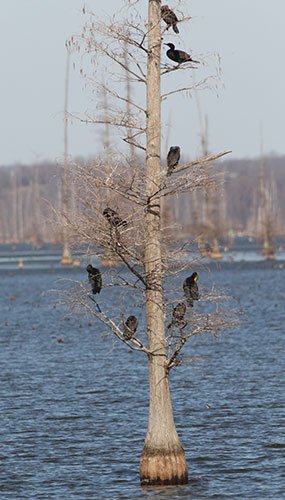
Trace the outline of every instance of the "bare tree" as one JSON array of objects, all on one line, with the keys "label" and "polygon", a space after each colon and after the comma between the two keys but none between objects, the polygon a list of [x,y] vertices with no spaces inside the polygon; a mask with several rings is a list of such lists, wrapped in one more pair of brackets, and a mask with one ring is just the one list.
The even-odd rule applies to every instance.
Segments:
[{"label": "bare tree", "polygon": [[65,83],[64,113],[64,160],[62,180],[62,192],[61,196],[62,210],[62,233],[63,251],[61,261],[61,265],[72,265],[72,259],[69,246],[69,240],[67,220],[68,210],[68,199],[70,192],[69,188],[68,163],[68,104],[69,84],[70,62],[70,53],[71,52],[67,51]]},{"label": "bare tree", "polygon": [[268,260],[275,260],[274,249],[274,237],[276,233],[276,208],[274,202],[275,198],[273,194],[274,192],[273,181],[269,182],[265,180],[263,144],[263,131],[261,126],[260,137],[260,149],[259,172],[258,201],[256,215],[256,222],[257,236],[262,242],[262,255]]},{"label": "bare tree", "polygon": [[[100,159],[88,165],[77,165],[75,173],[80,206],[80,217],[74,221],[69,219],[69,230],[73,240],[88,246],[89,254],[100,258],[109,249],[129,273],[123,273],[119,270],[104,272],[103,287],[121,287],[120,303],[144,304],[146,321],[146,335],[127,331],[124,315],[119,305],[114,304],[110,307],[89,293],[85,283],[77,283],[74,295],[71,291],[70,302],[73,307],[79,307],[98,318],[118,340],[131,349],[147,355],[149,366],[150,400],[148,429],[142,453],[140,471],[141,483],[146,485],[187,483],[188,477],[185,455],[174,422],[169,384],[169,371],[182,362],[181,351],[188,339],[204,331],[211,331],[214,335],[232,322],[227,312],[220,314],[218,303],[221,297],[212,291],[204,292],[202,300],[206,310],[193,313],[191,306],[187,308],[183,325],[171,321],[169,328],[165,328],[174,313],[173,306],[177,300],[185,304],[180,273],[192,266],[185,257],[189,244],[184,241],[172,246],[167,240],[167,228],[161,224],[161,200],[165,197],[204,188],[206,182],[211,182],[205,174],[204,165],[224,155],[227,151],[202,157],[175,168],[169,176],[161,164],[161,102],[179,92],[190,92],[197,84],[168,91],[162,95],[160,90],[161,78],[181,70],[181,64],[161,64],[161,41],[165,31],[161,32],[161,0],[149,0],[147,28],[138,11],[137,2],[131,4],[128,19],[118,20],[114,15],[108,24],[98,19],[91,13],[86,13],[89,17],[82,35],[72,38],[68,43],[78,50],[90,54],[95,70],[90,77],[82,68],[81,72],[91,84],[98,88],[103,87],[97,75],[99,67],[109,74],[107,92],[113,101],[107,121],[112,126],[127,134],[123,139],[137,149],[146,153],[143,185],[141,162],[131,154],[131,160],[123,153],[114,153],[107,173]],[[119,89],[121,82],[125,80],[127,72],[129,80],[146,89],[146,106],[139,96],[121,94]],[[89,112],[80,120],[93,124],[106,123],[95,114]],[[183,63],[183,70],[193,70],[193,63]],[[167,284],[167,275],[176,280],[175,284]],[[208,304],[212,301],[215,305],[212,311]],[[126,62],[126,45],[130,56]],[[106,206],[102,213],[101,207],[105,200]],[[101,192],[101,199],[96,195]]]}]

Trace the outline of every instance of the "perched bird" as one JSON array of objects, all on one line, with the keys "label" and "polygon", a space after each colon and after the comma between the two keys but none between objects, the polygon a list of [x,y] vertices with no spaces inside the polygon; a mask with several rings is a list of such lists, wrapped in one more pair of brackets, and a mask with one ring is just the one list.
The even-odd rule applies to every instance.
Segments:
[{"label": "perched bird", "polygon": [[124,226],[128,225],[127,224],[127,222],[119,217],[118,213],[114,210],[108,207],[103,211],[103,214],[106,219],[107,219],[110,224],[111,225],[115,227]]},{"label": "perched bird", "polygon": [[199,300],[200,297],[197,283],[198,277],[198,273],[194,272],[191,276],[186,278],[183,284],[183,287],[184,293],[186,297],[188,305],[189,305],[193,308],[193,304],[194,300]]},{"label": "perched bird", "polygon": [[169,48],[166,53],[169,59],[170,59],[180,64],[184,62],[188,62],[199,63],[199,61],[193,60],[189,54],[181,50],[176,50],[174,44],[170,43],[164,44],[170,47]]},{"label": "perched bird", "polygon": [[178,19],[175,13],[170,9],[168,5],[164,5],[162,6],[161,7],[161,16],[167,25],[167,30],[171,27],[172,27],[174,32],[178,34],[179,32],[177,25]]},{"label": "perched bird", "polygon": [[186,305],[183,303],[178,303],[174,308],[172,314],[172,320],[168,327],[169,328],[172,326],[176,326],[182,328],[186,326],[186,322],[184,318],[186,311]]},{"label": "perched bird", "polygon": [[178,146],[171,146],[168,153],[167,158],[167,167],[168,165],[167,175],[170,175],[178,164],[180,159],[180,147]]},{"label": "perched bird", "polygon": [[124,332],[123,336],[125,340],[131,340],[133,337],[137,329],[138,323],[138,321],[136,317],[132,315],[130,316],[129,316],[124,324]]},{"label": "perched bird", "polygon": [[100,270],[94,267],[91,264],[87,265],[86,270],[88,274],[88,278],[89,282],[91,285],[92,289],[92,293],[95,294],[100,293],[102,286],[102,278]]}]

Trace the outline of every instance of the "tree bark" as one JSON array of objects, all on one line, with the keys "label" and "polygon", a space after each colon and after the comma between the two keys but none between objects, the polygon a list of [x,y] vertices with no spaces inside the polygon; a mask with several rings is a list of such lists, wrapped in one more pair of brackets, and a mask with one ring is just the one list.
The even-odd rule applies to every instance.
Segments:
[{"label": "tree bark", "polygon": [[145,270],[147,283],[146,298],[147,331],[149,348],[155,355],[149,355],[150,404],[149,413],[149,424],[141,459],[140,476],[142,485],[158,485],[183,484],[187,483],[187,467],[184,450],[181,444],[175,427],[166,364],[167,359],[164,323],[161,252],[160,223],[161,212],[160,197],[157,193],[161,174],[160,154],[161,146],[161,126],[160,109],[161,105],[160,88],[160,63],[161,41],[160,18],[161,0],[149,0],[148,47],[147,108],[147,144],[146,167],[146,193],[148,201],[146,216]]}]

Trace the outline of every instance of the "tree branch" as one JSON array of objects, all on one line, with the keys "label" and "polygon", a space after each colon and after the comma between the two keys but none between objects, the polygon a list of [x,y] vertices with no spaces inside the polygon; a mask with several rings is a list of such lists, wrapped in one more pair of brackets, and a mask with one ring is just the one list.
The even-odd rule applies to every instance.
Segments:
[{"label": "tree branch", "polygon": [[194,166],[199,165],[205,164],[209,162],[213,161],[228,154],[232,152],[231,150],[226,150],[224,151],[216,154],[210,155],[205,156],[199,159],[193,161],[181,166],[174,169],[168,176],[170,176]]}]

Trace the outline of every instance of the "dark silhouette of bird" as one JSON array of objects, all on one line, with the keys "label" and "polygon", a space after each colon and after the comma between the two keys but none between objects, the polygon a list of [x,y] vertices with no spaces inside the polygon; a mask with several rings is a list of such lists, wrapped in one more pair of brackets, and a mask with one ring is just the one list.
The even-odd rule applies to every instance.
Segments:
[{"label": "dark silhouette of bird", "polygon": [[102,278],[100,270],[94,267],[91,264],[87,265],[86,270],[88,274],[88,278],[89,282],[91,285],[93,294],[99,294],[102,288]]},{"label": "dark silhouette of bird", "polygon": [[124,324],[124,332],[123,336],[125,340],[131,340],[133,337],[137,329],[138,323],[138,321],[136,317],[132,315],[130,316],[129,316]]},{"label": "dark silhouette of bird", "polygon": [[180,147],[178,146],[171,146],[168,153],[167,158],[167,167],[168,165],[167,175],[170,175],[178,164],[180,159]]},{"label": "dark silhouette of bird", "polygon": [[189,54],[181,50],[179,50],[175,49],[175,45],[171,43],[164,44],[170,47],[169,48],[166,53],[169,59],[170,59],[180,64],[184,62],[188,62],[199,63],[199,61],[193,60]]},{"label": "dark silhouette of bird", "polygon": [[184,318],[186,311],[186,307],[185,303],[178,303],[174,308],[172,314],[172,320],[168,327],[169,328],[172,326],[176,326],[182,328],[186,326],[186,322]]},{"label": "dark silhouette of bird", "polygon": [[121,218],[119,217],[118,213],[114,210],[108,207],[103,211],[103,214],[106,219],[107,219],[110,224],[111,225],[115,227],[124,226],[128,225],[127,224],[127,222]]},{"label": "dark silhouette of bird", "polygon": [[178,19],[175,13],[170,9],[168,5],[164,5],[162,6],[161,7],[161,16],[167,25],[167,30],[171,27],[172,27],[174,32],[178,34],[179,32],[177,25]]},{"label": "dark silhouette of bird", "polygon": [[183,289],[187,300],[187,304],[192,307],[193,307],[193,303],[195,300],[199,300],[200,297],[197,283],[198,277],[198,273],[194,271],[191,276],[186,278],[183,284]]}]

